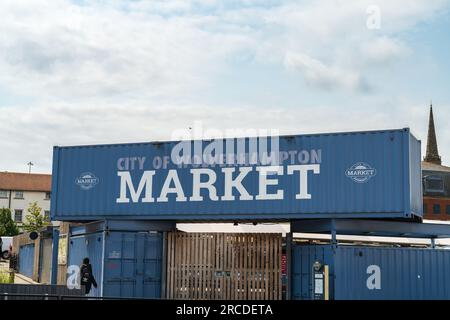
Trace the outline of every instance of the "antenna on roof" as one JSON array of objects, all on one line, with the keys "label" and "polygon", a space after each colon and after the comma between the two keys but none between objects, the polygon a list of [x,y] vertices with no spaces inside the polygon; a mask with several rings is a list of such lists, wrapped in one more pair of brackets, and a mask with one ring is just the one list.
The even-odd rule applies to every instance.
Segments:
[{"label": "antenna on roof", "polygon": [[31,167],[35,164],[30,161],[30,162],[26,164],[29,166],[29,175],[31,172]]}]

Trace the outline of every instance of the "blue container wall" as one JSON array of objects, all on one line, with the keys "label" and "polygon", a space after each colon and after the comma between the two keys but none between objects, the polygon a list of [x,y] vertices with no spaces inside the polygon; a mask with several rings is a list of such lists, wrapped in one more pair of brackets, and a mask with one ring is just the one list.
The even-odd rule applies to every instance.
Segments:
[{"label": "blue container wall", "polygon": [[[450,299],[450,251],[441,249],[384,248],[350,247],[352,248],[342,247],[336,252],[335,263],[335,299],[350,300],[360,299],[369,300],[392,299],[427,300]],[[380,283],[379,289],[374,287],[374,279],[368,279],[375,274],[374,268],[379,269]]]},{"label": "blue container wall", "polygon": [[[322,263],[330,266],[330,273],[332,273],[333,264],[332,253],[332,246],[306,245],[299,246],[295,245],[292,251],[292,292],[291,296],[293,300],[312,300],[313,285],[312,270],[314,262],[318,261]],[[330,286],[330,293],[333,293],[333,284],[331,281]]]},{"label": "blue container wall", "polygon": [[129,297],[160,298],[161,294],[162,254],[162,233],[156,233],[110,232],[107,237],[106,246],[104,281],[104,296],[119,297]]},{"label": "blue container wall", "polygon": [[73,266],[81,266],[82,262],[85,257],[88,257],[92,266],[93,274],[98,284],[97,288],[92,287],[89,296],[102,296],[103,254],[102,255],[103,239],[103,233],[99,232],[97,233],[74,236],[70,237],[69,243],[68,262],[68,267]]},{"label": "blue container wall", "polygon": [[[419,216],[423,216],[423,193],[421,161],[421,146],[414,137],[410,134],[409,141],[410,156],[409,159],[409,173],[410,193],[410,197],[409,201],[411,205],[411,211],[414,215]],[[418,180],[421,183],[417,183]]]},{"label": "blue container wall", "polygon": [[30,278],[34,277],[33,276],[34,268],[34,263],[35,245],[33,244],[30,244],[22,246],[19,249],[19,273],[20,273]]},{"label": "blue container wall", "polygon": [[[98,288],[91,291],[90,296],[138,298],[160,298],[161,294],[162,260],[162,253],[163,237],[161,232],[127,232],[109,231],[90,234],[80,234],[72,236],[69,243],[69,265],[75,265],[80,266],[84,257],[90,258],[94,274],[98,284]],[[82,227],[77,227],[72,229],[72,233],[82,232]]]},{"label": "blue container wall", "polygon": [[339,246],[333,250],[332,245],[321,245],[311,246],[293,245],[293,260],[292,264],[294,276],[292,280],[292,299],[312,299],[312,264],[317,260],[330,265],[330,297],[338,300],[416,300],[426,300],[450,299],[450,250],[436,249],[426,249],[352,246]]},{"label": "blue container wall", "polygon": [[[267,186],[268,193],[274,194],[279,188],[283,193],[282,199],[272,200],[260,200],[256,197],[260,192],[260,177],[255,165],[247,165],[252,169],[241,181],[253,200],[240,200],[237,188],[232,189],[235,200],[223,200],[225,175],[219,165],[207,167],[216,174],[215,186],[219,199],[212,200],[207,189],[201,189],[202,201],[192,201],[193,186],[192,165],[181,169],[170,161],[166,169],[155,168],[155,159],[169,159],[173,148],[178,142],[129,144],[75,147],[55,147],[53,161],[52,192],[52,217],[56,220],[94,220],[103,218],[196,220],[277,219],[346,217],[365,218],[370,217],[385,218],[422,216],[421,203],[420,142],[411,135],[408,129],[398,130],[280,137],[279,149],[282,154],[303,154],[304,157],[289,158],[280,164],[284,174],[271,175],[270,179],[278,179],[278,186]],[[175,170],[187,201],[177,201],[174,193],[168,194],[168,202],[157,201],[169,169]],[[289,165],[311,165],[319,165],[320,173],[307,172],[307,187],[312,199],[297,199],[296,195],[300,192],[299,173],[287,174]],[[125,172],[130,174],[133,188],[137,191],[144,171],[154,171],[154,175],[146,187],[151,189],[150,202],[142,201],[145,192],[143,187],[135,202],[132,198],[129,188],[122,184],[120,175]],[[358,182],[348,176],[346,171],[361,162],[376,170],[376,174],[369,175],[366,180]],[[132,157],[146,158],[141,168],[137,161],[134,167],[124,168],[124,160]],[[121,185],[125,191],[128,202],[116,201],[120,197]],[[248,150],[249,139],[244,139]],[[210,142],[203,141],[203,148]],[[232,179],[237,177],[237,169]],[[89,181],[80,179],[88,177]],[[233,141],[236,150],[237,142]]]}]

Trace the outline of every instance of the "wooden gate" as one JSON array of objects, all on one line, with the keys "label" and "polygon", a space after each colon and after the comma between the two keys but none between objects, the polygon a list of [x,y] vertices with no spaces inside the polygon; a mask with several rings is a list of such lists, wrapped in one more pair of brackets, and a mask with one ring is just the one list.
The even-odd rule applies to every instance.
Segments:
[{"label": "wooden gate", "polygon": [[281,234],[267,234],[255,233],[251,234],[233,233],[195,233],[169,232],[167,240],[167,256],[166,299],[204,299],[249,300],[280,300],[282,294],[281,271],[282,239]]}]

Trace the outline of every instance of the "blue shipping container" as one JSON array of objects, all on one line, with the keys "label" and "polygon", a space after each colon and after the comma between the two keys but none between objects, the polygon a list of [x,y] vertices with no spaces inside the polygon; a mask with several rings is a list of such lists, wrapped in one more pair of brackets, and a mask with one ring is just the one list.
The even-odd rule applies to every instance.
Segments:
[{"label": "blue shipping container", "polygon": [[34,269],[34,263],[35,245],[33,244],[30,244],[26,245],[20,246],[19,251],[19,273],[31,278],[33,277]]},{"label": "blue shipping container", "polygon": [[103,263],[102,256],[103,252],[102,249],[104,241],[102,232],[97,232],[95,233],[79,235],[70,237],[68,252],[68,267],[73,266],[68,269],[68,277],[72,276],[70,283],[77,281],[76,275],[77,269],[72,269],[74,266],[77,267],[81,266],[82,262],[85,257],[88,257],[92,266],[93,275],[98,284],[97,288],[92,287],[89,296],[102,296],[102,275]]},{"label": "blue shipping container", "polygon": [[422,199],[420,142],[413,137],[408,129],[380,131],[288,136],[265,138],[250,138],[204,141],[164,142],[68,147],[54,147],[53,163],[51,212],[53,220],[142,219],[165,220],[283,220],[305,218],[409,218],[422,216]]},{"label": "blue shipping container", "polygon": [[450,299],[450,250],[441,249],[350,246],[314,245],[294,245],[292,253],[292,299],[312,300],[313,292],[313,278],[312,273],[314,261],[317,261],[324,265],[329,265],[330,275],[330,299],[343,300],[434,300]]},{"label": "blue shipping container", "polygon": [[99,287],[91,289],[90,296],[137,298],[161,298],[163,247],[163,233],[155,231],[141,231],[147,227],[143,223],[139,231],[128,231],[126,227],[109,226],[105,223],[97,223],[97,224],[73,227],[69,241],[68,262],[68,280],[71,284],[76,278],[77,267],[81,265],[83,258],[88,257],[93,268],[93,273]]}]

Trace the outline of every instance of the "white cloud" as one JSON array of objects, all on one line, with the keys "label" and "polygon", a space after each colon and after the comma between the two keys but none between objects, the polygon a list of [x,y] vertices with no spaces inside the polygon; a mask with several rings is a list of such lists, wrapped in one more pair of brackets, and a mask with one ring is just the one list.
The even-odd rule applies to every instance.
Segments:
[{"label": "white cloud", "polygon": [[[162,140],[170,139],[174,130],[191,127],[196,121],[201,121],[205,130],[216,129],[224,132],[228,129],[277,129],[282,134],[292,134],[349,131],[388,129],[410,127],[418,138],[423,140],[423,151],[425,147],[427,123],[427,107],[411,104],[405,100],[396,102],[388,113],[378,112],[377,107],[367,107],[349,112],[335,106],[325,105],[317,107],[305,105],[294,109],[277,107],[261,108],[257,106],[189,105],[159,105],[121,104],[96,104],[95,108],[88,104],[47,104],[26,108],[18,108],[14,107],[4,108],[0,114],[0,137],[10,137],[2,140],[1,144],[3,153],[0,162],[1,170],[26,170],[26,163],[31,160],[36,164],[34,170],[47,172],[51,169],[52,145],[67,145],[132,142]],[[450,119],[450,106],[443,106],[434,109],[441,155],[450,154],[450,130],[441,119]]]},{"label": "white cloud", "polygon": [[[339,0],[281,1],[268,5],[258,0],[245,1],[243,5],[222,1],[86,1],[79,6],[67,0],[36,1],[4,0],[0,3],[0,90],[12,96],[26,97],[29,105],[8,101],[8,107],[0,107],[0,149],[4,152],[0,158],[0,170],[25,170],[27,161],[34,160],[35,170],[50,171],[52,145],[84,144],[141,141],[170,138],[172,130],[189,126],[196,120],[203,120],[207,127],[232,128],[279,128],[282,133],[361,130],[408,126],[417,129],[422,140],[426,135],[427,108],[407,99],[395,105],[396,97],[376,96],[380,79],[386,79],[383,70],[400,61],[413,50],[401,35],[421,22],[433,19],[449,2],[438,0],[361,1]],[[347,98],[331,103],[322,102],[319,93],[314,104],[300,101],[295,109],[284,107],[283,103],[264,109],[257,105],[235,103],[227,106],[219,100],[206,105],[199,97],[209,90],[223,74],[234,74],[237,85],[244,78],[233,64],[234,59],[248,56],[248,63],[256,67],[289,68],[294,76],[325,92],[331,89],[345,94]],[[381,30],[366,29],[366,7],[372,4],[379,5],[381,12]],[[450,156],[450,132],[444,122],[437,126],[441,154]],[[444,104],[436,109],[439,119],[449,119],[450,106]],[[365,101],[360,107],[348,106],[344,101]],[[259,89],[269,92],[270,86]],[[291,100],[290,95],[279,99]],[[360,94],[369,91],[371,95]]]},{"label": "white cloud", "polygon": [[[435,0],[428,2],[399,0],[401,1],[350,1],[346,0],[336,1],[321,0],[298,3],[289,3],[264,13],[264,18],[273,29],[283,29],[279,36],[271,38],[261,48],[263,61],[264,57],[272,61],[274,52],[282,57],[294,52],[299,58],[302,68],[298,68],[299,74],[312,84],[324,89],[335,87],[343,89],[358,88],[364,92],[369,87],[373,89],[378,87],[373,81],[377,81],[377,75],[391,68],[391,63],[399,62],[412,52],[406,43],[400,39],[404,32],[427,20],[439,15],[443,8],[448,7],[449,3],[441,0]],[[369,17],[366,11],[369,5],[379,6],[381,17],[380,29],[371,30],[367,28],[366,22]],[[286,59],[281,58],[281,62],[286,63]],[[376,64],[376,69],[372,68],[372,64]]]},{"label": "white cloud", "polygon": [[[83,97],[108,97],[112,95],[127,95],[134,94],[147,97],[163,95],[180,94],[207,83],[206,79],[214,72],[222,68],[216,62],[245,45],[247,40],[238,33],[217,34],[203,30],[203,25],[210,23],[208,17],[197,17],[193,16],[168,18],[158,15],[144,15],[137,11],[128,12],[112,7],[78,7],[63,1],[36,1],[25,8],[12,2],[2,5],[2,19],[0,23],[2,33],[0,45],[0,83],[15,93],[33,94],[40,97],[57,97],[62,99]],[[36,6],[36,13],[32,11]]]},{"label": "white cloud", "polygon": [[291,69],[300,71],[303,75],[308,84],[314,85],[324,89],[331,90],[338,88],[342,88],[350,90],[364,91],[368,91],[369,87],[365,80],[357,72],[350,70],[344,70],[337,66],[328,66],[319,61],[304,54],[298,54],[287,52],[285,59],[285,66]]},{"label": "white cloud", "polygon": [[385,36],[383,36],[362,44],[361,48],[361,52],[362,56],[366,59],[368,63],[385,64],[397,59],[404,57],[406,55],[411,53],[411,51],[406,45],[399,41]]},{"label": "white cloud", "polygon": [[[84,2],[81,7],[64,0],[37,0],[32,2],[5,0],[0,6],[2,17],[0,21],[0,84],[13,93],[42,98],[77,99],[84,98],[115,99],[119,96],[146,98],[177,96],[181,98],[208,85],[210,78],[217,76],[227,68],[228,57],[242,53],[255,57],[258,63],[282,65],[288,52],[311,58],[309,62],[321,70],[328,67],[329,76],[317,78],[317,70],[305,76],[311,83],[327,89],[341,71],[346,73],[340,88],[363,88],[371,81],[362,76],[366,70],[359,70],[366,60],[383,61],[399,58],[408,51],[400,40],[394,40],[391,35],[434,15],[446,3],[438,0],[424,2],[420,0],[408,1],[305,1],[301,3],[287,1],[265,6],[259,1],[246,2],[241,6],[219,1],[114,1],[107,3],[100,1]],[[374,4],[380,7],[382,19],[381,30],[373,31],[366,29],[366,7]]]}]

